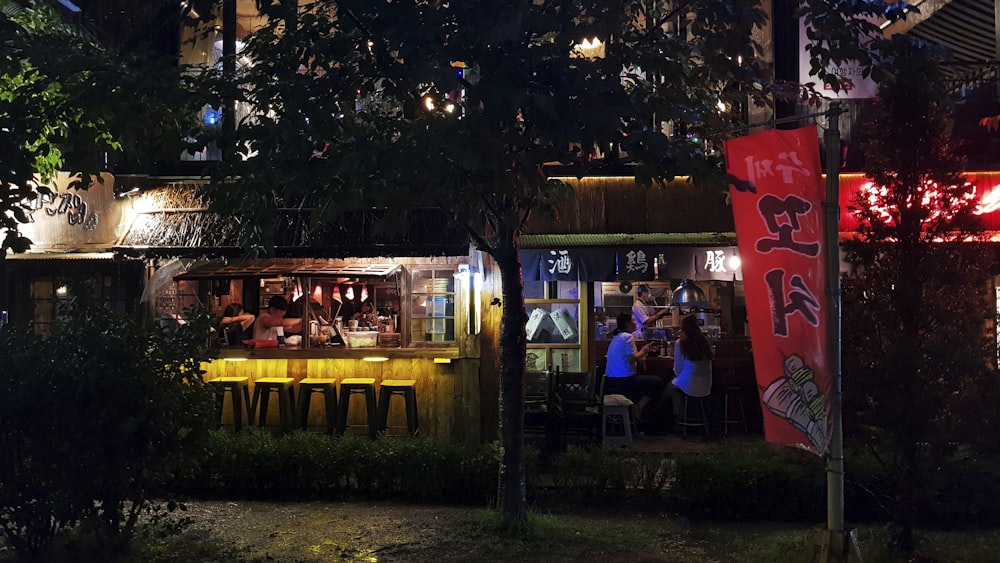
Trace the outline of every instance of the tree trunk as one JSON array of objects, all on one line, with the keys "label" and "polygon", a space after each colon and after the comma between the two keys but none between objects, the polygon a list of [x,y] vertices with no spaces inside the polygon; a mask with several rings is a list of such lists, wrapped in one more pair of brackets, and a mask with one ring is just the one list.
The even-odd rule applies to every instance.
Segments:
[{"label": "tree trunk", "polygon": [[501,384],[499,401],[500,413],[500,428],[503,450],[498,483],[498,499],[500,512],[507,523],[519,527],[526,525],[527,513],[526,486],[523,437],[524,419],[524,400],[523,375],[526,356],[526,320],[522,274],[519,252],[519,233],[502,233],[494,255],[501,273],[503,301],[500,331]]}]

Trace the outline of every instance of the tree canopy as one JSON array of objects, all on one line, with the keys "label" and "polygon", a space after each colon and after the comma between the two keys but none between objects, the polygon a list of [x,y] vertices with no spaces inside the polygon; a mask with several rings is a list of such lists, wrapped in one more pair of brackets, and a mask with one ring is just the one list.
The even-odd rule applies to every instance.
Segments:
[{"label": "tree canopy", "polygon": [[[267,23],[245,38],[245,65],[236,73],[209,76],[218,95],[211,105],[240,108],[228,116],[245,115],[232,137],[221,139],[231,153],[208,192],[215,209],[245,218],[247,246],[266,253],[273,245],[278,210],[299,209],[307,216],[297,240],[308,245],[321,227],[348,213],[374,208],[387,209],[381,228],[403,230],[414,207],[436,207],[468,232],[476,246],[494,257],[501,273],[503,290],[501,334],[503,463],[500,504],[509,515],[523,517],[525,503],[520,445],[525,347],[523,290],[518,252],[520,235],[533,211],[555,213],[569,186],[550,177],[555,170],[565,175],[630,174],[644,187],[660,185],[683,173],[698,181],[721,173],[721,155],[714,148],[721,130],[742,124],[741,104],[768,104],[777,93],[800,93],[799,86],[775,84],[761,65],[755,34],[767,19],[757,0],[697,0],[688,4],[650,0],[524,0],[505,2],[392,1],[343,0],[258,3]],[[856,44],[858,27],[845,11],[882,12],[883,4],[822,2],[806,9],[805,16],[831,37],[814,53],[822,80],[839,83],[826,64],[845,56],[868,57]]]},{"label": "tree canopy", "polygon": [[[74,187],[87,188],[96,173],[107,170],[122,159],[127,149],[127,159],[148,165],[167,156],[175,160],[185,146],[181,133],[190,128],[197,109],[172,56],[153,57],[140,49],[117,54],[106,49],[100,39],[81,25],[65,23],[45,1],[29,2],[26,7],[11,0],[0,0],[0,153],[0,228],[4,232],[0,253],[25,251],[31,242],[18,234],[18,225],[29,220],[27,213],[33,200],[51,191],[44,185],[59,171],[82,173]],[[137,31],[121,27],[112,36],[122,39]]]}]

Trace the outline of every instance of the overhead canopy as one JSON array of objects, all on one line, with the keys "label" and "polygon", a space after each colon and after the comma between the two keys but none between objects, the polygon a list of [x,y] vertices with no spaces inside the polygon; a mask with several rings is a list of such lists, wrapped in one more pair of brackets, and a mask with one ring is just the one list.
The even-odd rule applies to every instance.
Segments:
[{"label": "overhead canopy", "polygon": [[255,278],[288,277],[331,277],[342,278],[385,277],[393,274],[401,268],[400,264],[390,263],[381,263],[377,264],[357,262],[349,262],[314,259],[295,260],[291,259],[263,259],[227,262],[223,261],[215,261],[195,267],[185,273],[175,276],[174,280],[192,280],[251,277]]}]

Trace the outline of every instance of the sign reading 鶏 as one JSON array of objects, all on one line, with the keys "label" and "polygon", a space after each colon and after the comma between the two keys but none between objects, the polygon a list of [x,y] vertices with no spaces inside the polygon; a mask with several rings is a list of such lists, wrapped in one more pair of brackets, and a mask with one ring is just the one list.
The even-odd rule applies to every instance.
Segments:
[{"label": "sign reading \u9d8f", "polygon": [[728,173],[746,183],[730,188],[745,288],[748,319],[754,339],[754,362],[764,415],[765,438],[769,442],[800,447],[822,455],[827,453],[832,432],[829,401],[831,386],[827,362],[825,277],[822,198],[823,190],[816,127],[811,126],[789,131],[772,130],[724,142]]}]

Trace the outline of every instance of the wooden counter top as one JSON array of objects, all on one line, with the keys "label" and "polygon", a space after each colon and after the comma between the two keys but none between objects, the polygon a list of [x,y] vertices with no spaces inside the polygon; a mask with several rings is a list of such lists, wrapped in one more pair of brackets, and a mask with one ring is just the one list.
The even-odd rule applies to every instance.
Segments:
[{"label": "wooden counter top", "polygon": [[458,347],[382,348],[378,347],[362,348],[346,348],[342,346],[335,347],[316,347],[305,349],[298,347],[272,348],[224,348],[219,350],[219,358],[228,359],[238,358],[255,359],[350,359],[355,360],[369,357],[406,358],[436,358],[455,359],[460,357]]}]

